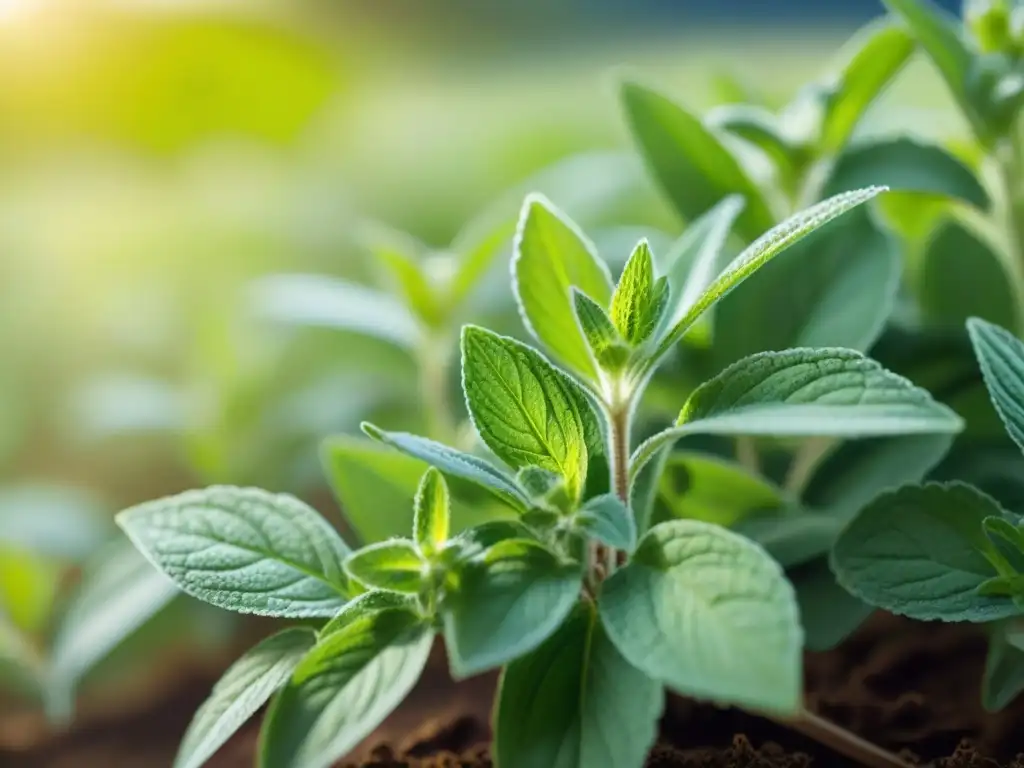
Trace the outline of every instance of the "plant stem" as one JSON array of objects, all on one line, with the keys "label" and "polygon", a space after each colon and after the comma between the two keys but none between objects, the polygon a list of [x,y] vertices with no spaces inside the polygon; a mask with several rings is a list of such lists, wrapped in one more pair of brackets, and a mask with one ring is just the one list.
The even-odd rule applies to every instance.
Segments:
[{"label": "plant stem", "polygon": [[897,755],[874,744],[832,723],[805,709],[793,719],[769,717],[783,726],[788,727],[839,753],[869,768],[911,768],[909,764]]},{"label": "plant stem", "polygon": [[456,427],[448,398],[447,385],[447,369],[449,358],[448,344],[445,339],[429,333],[424,334],[418,350],[419,384],[429,435],[433,439],[449,444],[456,441]]},{"label": "plant stem", "polygon": [[784,489],[795,497],[800,497],[821,461],[829,452],[837,441],[831,438],[812,438],[805,441],[796,452],[788,469],[784,484]]},{"label": "plant stem", "polygon": [[760,474],[760,462],[754,438],[747,436],[741,436],[736,438],[735,446],[737,459],[741,465],[753,474]]},{"label": "plant stem", "polygon": [[610,467],[612,482],[612,490],[624,504],[629,505],[629,465],[630,455],[631,405],[627,404],[615,404],[609,411],[610,441]]},{"label": "plant stem", "polygon": [[[996,146],[995,155],[1005,198],[1005,225],[1013,260],[1014,280],[1018,311],[1018,326],[1024,325],[1024,156],[1018,131],[1014,130]],[[1024,327],[1017,327],[1017,331],[1024,330]]]}]

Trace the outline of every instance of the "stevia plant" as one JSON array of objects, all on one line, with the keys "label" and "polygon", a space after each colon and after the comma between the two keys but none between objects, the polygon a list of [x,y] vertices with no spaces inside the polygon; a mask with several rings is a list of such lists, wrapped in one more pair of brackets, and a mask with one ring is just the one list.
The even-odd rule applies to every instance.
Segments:
[{"label": "stevia plant", "polygon": [[[634,446],[631,419],[657,364],[706,311],[757,270],[809,233],[878,195],[878,187],[838,195],[772,228],[720,271],[709,248],[677,290],[677,273],[657,274],[648,243],[638,243],[616,284],[580,230],[540,196],[528,196],[519,222],[513,266],[514,288],[527,326],[558,364],[530,345],[472,324],[462,327],[460,348],[463,392],[476,434],[492,455],[470,453],[420,436],[363,425],[368,435],[429,466],[415,492],[412,537],[387,539],[352,551],[323,517],[294,497],[222,485],[143,504],[120,513],[118,522],[138,548],[185,592],[228,610],[304,621],[258,644],[228,671],[190,725],[175,766],[200,767],[241,724],[273,697],[260,734],[259,763],[267,768],[324,768],[353,749],[404,697],[420,677],[436,634],[442,634],[456,679],[502,667],[494,717],[497,765],[641,766],[654,740],[665,688],[776,717],[871,765],[901,765],[899,760],[816,718],[802,707],[802,632],[795,594],[776,559],[750,539],[703,520],[650,521],[653,492],[668,449],[685,434],[859,437],[956,432],[960,419],[921,390],[853,349],[799,348],[747,355],[693,391],[673,426]],[[504,508],[504,517],[452,533],[451,504],[468,489],[482,490]]]},{"label": "stevia plant", "polygon": [[[832,566],[842,586],[867,603],[913,619],[979,623],[988,631],[989,649],[982,688],[983,705],[992,712],[1003,708],[1024,690],[1024,518],[976,487],[962,482],[910,484],[882,496],[861,510],[837,539],[831,554]],[[1024,450],[1024,344],[1007,330],[975,317],[968,321],[970,337],[993,404],[1010,437],[1020,450]]]}]

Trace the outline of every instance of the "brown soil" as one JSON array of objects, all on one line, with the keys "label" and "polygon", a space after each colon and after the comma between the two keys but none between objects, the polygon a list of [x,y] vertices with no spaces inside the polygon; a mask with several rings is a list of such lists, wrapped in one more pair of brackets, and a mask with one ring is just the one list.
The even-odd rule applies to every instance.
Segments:
[{"label": "brown soil", "polygon": [[[938,768],[1024,768],[1024,726],[1024,696],[1002,713],[990,716],[981,710],[979,690],[986,641],[975,628],[959,625],[917,624],[879,613],[837,651],[806,655],[807,699],[810,709],[878,744]],[[421,683],[406,702],[354,754],[345,765],[366,768],[488,768],[488,714],[496,676],[490,674],[455,686],[446,674],[442,649],[438,647]],[[0,745],[1,768],[165,768],[170,765],[178,741],[192,713],[214,681],[208,673],[181,680],[160,702],[114,717],[83,717],[77,729],[16,750]],[[771,722],[731,709],[720,709],[672,696],[667,703],[660,742],[649,758],[647,768],[842,768],[850,763],[805,738]],[[210,768],[251,768],[258,722],[241,731],[209,764]]]}]

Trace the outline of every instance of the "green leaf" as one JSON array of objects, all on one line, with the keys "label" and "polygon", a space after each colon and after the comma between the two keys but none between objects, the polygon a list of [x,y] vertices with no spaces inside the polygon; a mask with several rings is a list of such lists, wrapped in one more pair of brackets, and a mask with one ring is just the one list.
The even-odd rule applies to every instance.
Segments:
[{"label": "green leaf", "polygon": [[1019,447],[1024,451],[1024,343],[1004,329],[973,317],[967,322],[968,331],[991,399],[1010,436]]},{"label": "green leaf", "polygon": [[46,630],[66,568],[66,564],[52,557],[47,557],[25,549],[7,545],[0,541],[0,613],[5,613],[18,629],[30,634],[40,633]]},{"label": "green leaf", "polygon": [[351,600],[328,622],[318,631],[319,638],[325,638],[347,626],[356,620],[387,609],[402,609],[416,613],[419,609],[419,602],[416,596],[396,592],[380,590],[370,590],[359,595]]},{"label": "green leaf", "polygon": [[416,594],[420,591],[423,579],[425,563],[413,541],[397,539],[368,545],[349,555],[344,564],[346,572],[350,578],[369,588]]},{"label": "green leaf", "polygon": [[314,510],[292,496],[248,488],[214,486],[138,505],[117,515],[117,522],[143,554],[188,594],[222,608],[243,613],[294,618],[331,616],[345,603],[349,592],[342,563],[350,552],[335,530]]},{"label": "green leaf", "polygon": [[738,195],[729,195],[699,218],[691,222],[667,254],[661,272],[667,277],[669,286],[669,301],[659,331],[659,339],[667,331],[676,327],[705,292],[725,266],[722,262],[726,241],[737,217],[744,207],[744,198]]},{"label": "green leaf", "polygon": [[201,768],[239,728],[265,704],[276,690],[288,681],[301,658],[313,647],[316,637],[314,632],[307,628],[296,627],[287,629],[264,640],[251,649],[232,665],[214,687],[209,697],[197,711],[184,737],[172,768]]},{"label": "green leaf", "polygon": [[[348,436],[333,436],[324,441],[321,454],[326,473],[348,521],[365,544],[407,535],[413,526],[413,500],[425,466],[421,459],[399,454],[392,449],[370,441]],[[476,488],[461,489],[452,484],[453,496],[451,530],[456,531],[506,514],[508,502],[497,505],[487,503],[487,497],[475,499],[461,492]],[[525,508],[525,502],[515,502],[521,508]]]},{"label": "green leaf", "polygon": [[787,248],[815,230],[884,191],[884,187],[871,187],[866,189],[842,194],[819,203],[792,217],[768,231],[735,258],[686,311],[682,318],[666,333],[652,359],[656,360],[667,352],[686,332],[702,314],[723,298],[746,279]]},{"label": "green leaf", "polygon": [[653,260],[648,243],[644,240],[637,245],[626,264],[611,301],[611,318],[623,339],[634,345],[639,345],[652,334],[659,322],[668,299],[667,282],[663,280],[655,281]]},{"label": "green leaf", "polygon": [[325,638],[302,659],[288,684],[272,704],[261,734],[259,760],[260,768],[326,768],[345,756],[400,704],[419,678],[426,663],[433,640],[432,634],[417,615],[403,609],[389,609],[366,615]]},{"label": "green leaf", "polygon": [[624,82],[621,93],[625,111],[632,133],[650,171],[685,220],[695,219],[725,197],[734,193],[742,194],[747,204],[736,225],[745,238],[752,239],[772,226],[775,219],[760,191],[736,158],[712,131],[707,128],[698,117],[659,93],[633,82]]},{"label": "green leaf", "polygon": [[869,140],[852,145],[838,157],[822,194],[831,195],[863,187],[866,183],[882,184],[897,192],[912,192],[951,198],[967,202],[985,211],[991,202],[986,191],[969,167],[938,145],[924,143],[909,137],[896,137]]},{"label": "green leaf", "polygon": [[821,557],[788,570],[787,576],[795,591],[804,632],[804,646],[807,650],[820,652],[830,650],[838,645],[853,632],[874,612],[874,608],[851,594],[839,585],[829,566],[827,558]]},{"label": "green leaf", "polygon": [[583,375],[594,378],[596,374],[586,343],[577,324],[569,289],[575,286],[602,305],[607,305],[611,295],[611,279],[606,265],[599,259],[593,246],[568,218],[542,197],[530,194],[525,200],[515,241],[512,265],[514,291],[526,326],[535,337],[549,348],[560,361]]},{"label": "green leaf", "polygon": [[688,451],[670,453],[659,483],[659,500],[667,509],[673,518],[698,520],[730,527],[753,515],[781,510],[788,504],[782,490],[768,480],[752,473],[736,462],[710,454]]},{"label": "green leaf", "polygon": [[428,556],[440,550],[447,541],[450,527],[450,500],[447,486],[441,473],[434,468],[430,468],[424,475],[418,488],[414,504],[414,540],[419,551]]},{"label": "green leaf", "polygon": [[612,548],[631,552],[635,546],[637,537],[636,524],[632,513],[615,494],[607,494],[590,499],[580,510],[576,518],[578,526],[593,538]]},{"label": "green leaf", "polygon": [[967,95],[967,77],[972,61],[973,55],[962,33],[958,20],[928,0],[883,0],[888,9],[902,19],[936,67],[965,114],[977,129],[978,125]]},{"label": "green leaf", "polygon": [[720,527],[696,521],[677,520],[657,525],[643,538],[632,561],[607,581],[599,601],[600,618],[612,642],[629,662],[653,678],[686,695],[781,713],[796,713],[802,704],[801,646],[802,639],[794,595],[780,567],[757,545]]},{"label": "green leaf", "polygon": [[181,593],[166,575],[153,567],[128,541],[122,539],[103,547],[86,563],[81,580],[69,599],[50,645],[47,705],[50,714],[57,719],[70,718],[74,691],[83,676],[140,627]]},{"label": "green leaf", "polygon": [[624,342],[615,326],[604,310],[595,302],[576,288],[571,289],[575,314],[594,359],[598,366],[607,370],[617,370],[626,363],[630,354],[630,349]]},{"label": "green leaf", "polygon": [[1012,642],[1009,636],[1015,631],[1012,622],[1000,622],[992,624],[989,631],[989,644],[982,686],[982,700],[984,708],[989,712],[997,712],[1005,708],[1017,698],[1024,689],[1024,650]]},{"label": "green leaf", "polygon": [[396,293],[401,296],[406,306],[428,327],[438,327],[445,321],[445,310],[438,299],[436,292],[421,264],[415,257],[391,243],[377,243],[372,251],[377,261],[387,269]]},{"label": "green leaf", "polygon": [[857,124],[870,105],[902,69],[911,56],[915,47],[914,40],[902,26],[886,19],[868,24],[854,36],[848,46],[849,53],[843,66],[830,78],[829,91],[821,133],[821,145],[827,152],[839,152],[851,136]]},{"label": "green leaf", "polygon": [[869,604],[920,620],[987,622],[1018,613],[1011,599],[980,596],[977,587],[998,573],[984,554],[992,548],[981,527],[986,516],[1002,514],[998,505],[990,498],[968,485],[928,483],[922,486],[909,486],[880,496],[860,512],[841,533],[832,551],[832,566],[840,585]]},{"label": "green leaf", "polygon": [[[919,300],[922,311],[929,324],[961,328],[970,317],[976,316],[995,324],[1010,328],[1017,327],[1017,310],[1011,274],[998,252],[968,226],[954,219],[942,223],[930,236],[924,248],[920,270]],[[971,290],[964,290],[965,285],[972,286]]]},{"label": "green leaf", "polygon": [[529,505],[529,500],[510,475],[484,459],[454,449],[430,439],[407,433],[385,431],[365,421],[361,427],[369,437],[386,444],[408,455],[426,462],[449,476],[469,481],[489,491],[502,502],[519,511],[525,510]]},{"label": "green leaf", "polygon": [[510,663],[502,675],[496,702],[494,750],[497,765],[539,768],[589,768],[593,766],[640,767],[656,738],[657,724],[664,702],[662,687],[627,662],[608,639],[590,603],[580,603],[557,632],[533,652]]},{"label": "green leaf", "polygon": [[581,581],[580,566],[562,562],[537,542],[519,539],[508,539],[495,544],[483,557],[467,565],[459,575],[459,585],[442,605],[445,636],[452,674],[461,679],[504,664],[534,649],[550,636],[564,620],[578,597]]},{"label": "green leaf", "polygon": [[581,402],[577,386],[536,351],[516,340],[498,335],[477,326],[464,326],[462,334],[462,366],[464,391],[473,422],[484,443],[500,458],[513,467],[536,466],[558,473],[565,479],[570,495],[577,499],[586,481],[588,459],[585,424],[580,412]]},{"label": "green leaf", "polygon": [[630,471],[636,474],[657,450],[688,434],[862,437],[907,434],[958,433],[963,422],[947,407],[934,401],[928,393],[855,351],[840,349],[796,349],[753,355],[734,364],[713,379],[694,390],[683,408],[675,427],[652,436],[634,451]]},{"label": "green leaf", "polygon": [[[716,310],[713,352],[718,369],[756,352],[803,347],[839,346],[862,351],[869,349],[880,333],[897,297],[902,261],[899,245],[895,238],[878,224],[868,210],[861,207],[809,234],[783,255],[766,264],[721,301]],[[759,320],[770,317],[771,323]]]},{"label": "green leaf", "polygon": [[415,319],[409,311],[391,296],[357,284],[326,276],[279,274],[260,278],[250,285],[248,300],[256,315],[278,323],[307,327],[319,327],[351,332],[376,338],[413,352],[419,343],[420,333]]},{"label": "green leaf", "polygon": [[760,545],[785,569],[794,568],[822,556],[829,551],[843,524],[840,520],[828,515],[813,511],[797,509],[776,516],[764,515],[741,521],[735,526],[735,530]]},{"label": "green leaf", "polygon": [[794,156],[797,150],[786,135],[775,114],[763,107],[747,104],[727,104],[718,107],[708,113],[704,122],[710,127],[733,134],[756,147],[769,158],[784,178],[790,178],[794,173]]}]

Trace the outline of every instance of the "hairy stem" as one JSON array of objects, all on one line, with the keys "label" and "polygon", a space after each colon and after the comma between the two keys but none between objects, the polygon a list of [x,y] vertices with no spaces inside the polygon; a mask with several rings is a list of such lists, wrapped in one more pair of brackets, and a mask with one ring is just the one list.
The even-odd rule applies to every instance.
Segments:
[{"label": "hairy stem", "polygon": [[612,490],[624,504],[629,505],[629,464],[630,454],[631,408],[629,404],[617,404],[609,411],[610,441],[610,454],[609,458],[612,481]]},{"label": "hairy stem", "polygon": [[804,735],[844,756],[853,760],[868,768],[910,768],[910,764],[897,755],[874,744],[832,723],[805,709],[793,719],[770,717],[775,721]]}]

